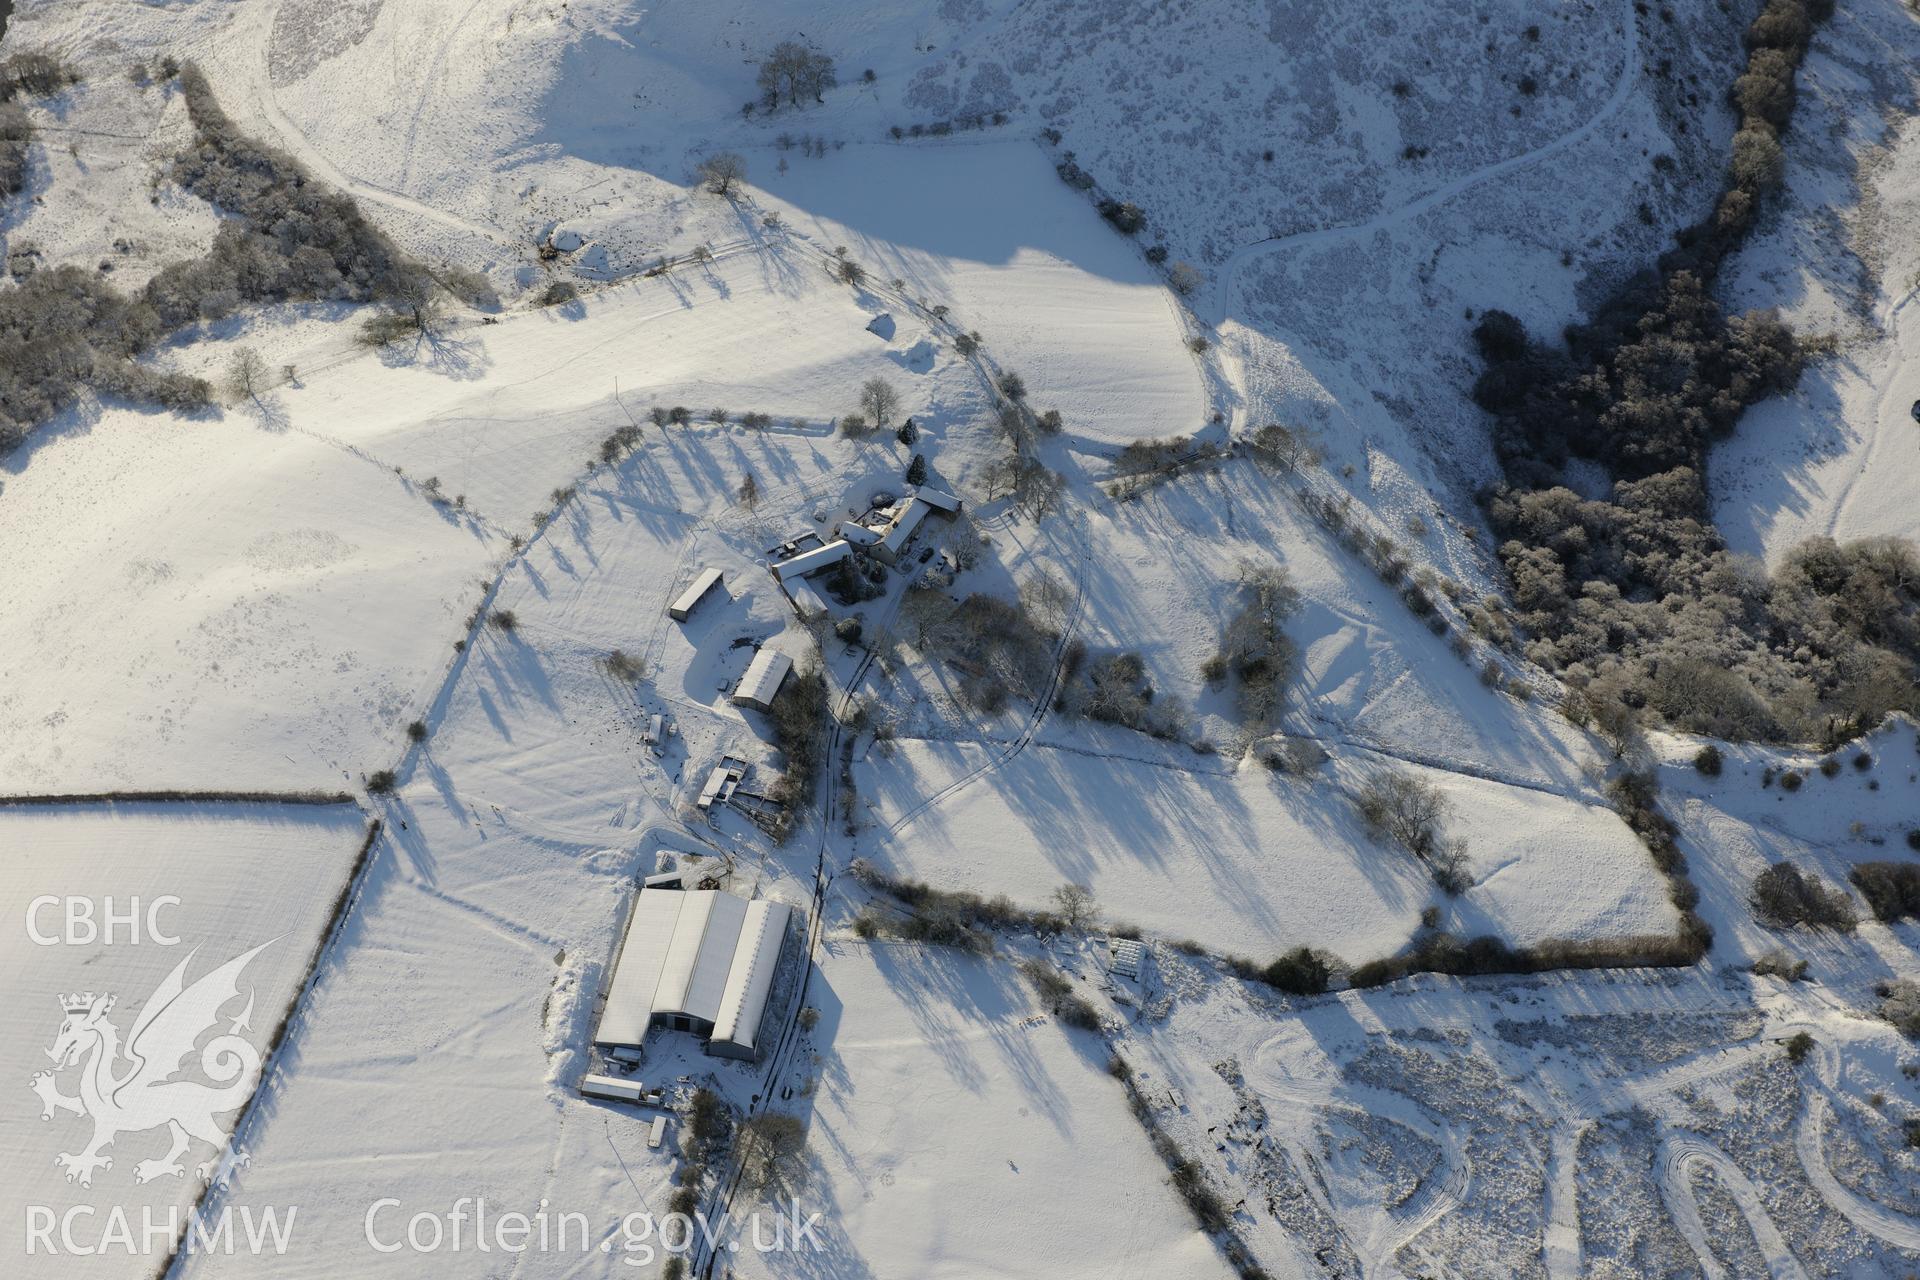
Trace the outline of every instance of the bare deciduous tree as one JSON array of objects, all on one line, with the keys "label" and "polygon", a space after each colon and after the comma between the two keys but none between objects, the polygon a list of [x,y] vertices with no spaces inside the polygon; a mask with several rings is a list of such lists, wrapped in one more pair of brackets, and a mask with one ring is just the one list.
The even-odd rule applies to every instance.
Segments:
[{"label": "bare deciduous tree", "polygon": [[865,381],[860,390],[859,405],[872,419],[877,427],[885,428],[899,405],[899,396],[895,388],[883,378],[875,377]]},{"label": "bare deciduous tree", "polygon": [[757,505],[759,494],[757,482],[753,474],[750,472],[745,475],[738,488],[738,499],[740,506],[749,511],[753,511]]},{"label": "bare deciduous tree", "polygon": [[805,1126],[797,1116],[766,1110],[740,1126],[737,1145],[742,1161],[743,1173],[750,1186],[762,1191],[789,1186],[797,1180],[804,1167],[803,1157],[806,1139]]},{"label": "bare deciduous tree", "polygon": [[1100,916],[1091,888],[1084,883],[1068,882],[1056,887],[1051,896],[1056,912],[1069,930],[1082,933],[1096,924]]},{"label": "bare deciduous tree", "polygon": [[803,95],[822,102],[825,90],[837,87],[837,77],[831,57],[808,49],[796,41],[785,41],[776,47],[760,65],[757,81],[767,108],[776,108],[783,95],[791,106],[798,106]]},{"label": "bare deciduous tree", "polygon": [[744,182],[747,172],[746,160],[738,154],[733,152],[719,152],[708,156],[699,163],[698,175],[711,193],[729,197],[736,183]]},{"label": "bare deciduous tree", "polygon": [[946,548],[957,568],[965,571],[978,566],[983,550],[983,538],[971,517],[963,512],[955,518],[947,536]]},{"label": "bare deciduous tree", "polygon": [[941,637],[951,630],[955,622],[955,608],[953,602],[941,591],[911,586],[904,595],[899,612],[899,619],[907,634],[908,642],[923,653],[936,646]]},{"label": "bare deciduous tree", "polygon": [[249,399],[257,401],[260,394],[265,389],[268,373],[266,363],[257,351],[249,347],[244,347],[236,351],[229,365],[225,382],[228,396],[235,401]]},{"label": "bare deciduous tree", "polygon": [[1320,454],[1311,435],[1303,429],[1290,428],[1278,423],[1267,423],[1254,433],[1251,443],[1254,459],[1289,475],[1303,467],[1315,465],[1320,461]]}]

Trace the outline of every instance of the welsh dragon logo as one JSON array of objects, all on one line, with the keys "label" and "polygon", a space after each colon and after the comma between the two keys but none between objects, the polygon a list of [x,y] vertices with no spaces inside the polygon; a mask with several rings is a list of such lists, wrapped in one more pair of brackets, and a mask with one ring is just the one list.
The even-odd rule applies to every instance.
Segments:
[{"label": "welsh dragon logo", "polygon": [[[198,1040],[220,1022],[221,1009],[239,995],[239,974],[271,941],[242,954],[186,986],[184,980],[192,954],[175,967],[145,1002],[122,1043],[120,1030],[109,1018],[116,1000],[111,994],[73,994],[59,998],[65,1018],[47,1054],[55,1067],[34,1075],[31,1086],[42,1101],[44,1121],[61,1111],[93,1119],[92,1141],[78,1154],[62,1152],[54,1160],[69,1181],[88,1188],[96,1171],[113,1168],[113,1158],[102,1154],[120,1135],[166,1127],[172,1144],[164,1155],[135,1163],[134,1178],[143,1184],[164,1176],[184,1177],[182,1160],[195,1140],[215,1147],[215,1155],[195,1169],[202,1178],[215,1170],[226,1151],[229,1136],[215,1118],[240,1107],[252,1093],[262,1067],[259,1052],[240,1032],[249,1029],[255,999],[249,988],[245,1008],[199,1052],[200,1069],[214,1085],[174,1078],[193,1054]],[[78,1067],[78,1094],[62,1094],[56,1075]]]}]

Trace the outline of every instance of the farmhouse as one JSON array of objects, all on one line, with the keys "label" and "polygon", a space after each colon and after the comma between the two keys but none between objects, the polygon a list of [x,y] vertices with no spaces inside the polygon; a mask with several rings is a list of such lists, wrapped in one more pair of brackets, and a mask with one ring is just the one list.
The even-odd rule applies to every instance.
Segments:
[{"label": "farmhouse", "polygon": [[761,1029],[788,944],[794,912],[788,905],[763,899],[750,901],[722,891],[645,888],[638,892],[615,960],[594,1035],[594,1044],[610,1052],[639,1052],[652,1026],[692,1032],[704,1040],[707,1054],[752,1061],[761,1049]]},{"label": "farmhouse", "polygon": [[706,594],[723,584],[723,572],[718,568],[706,568],[699,573],[691,584],[670,605],[668,611],[673,620],[685,622]]},{"label": "farmhouse", "polygon": [[879,540],[871,548],[872,555],[888,564],[896,563],[906,545],[929,512],[936,512],[950,516],[959,513],[961,502],[956,496],[928,486],[922,486],[896,507]]},{"label": "farmhouse", "polygon": [[747,706],[762,711],[770,711],[774,699],[793,665],[791,658],[770,645],[763,645],[756,653],[732,695],[732,701],[737,705]]}]

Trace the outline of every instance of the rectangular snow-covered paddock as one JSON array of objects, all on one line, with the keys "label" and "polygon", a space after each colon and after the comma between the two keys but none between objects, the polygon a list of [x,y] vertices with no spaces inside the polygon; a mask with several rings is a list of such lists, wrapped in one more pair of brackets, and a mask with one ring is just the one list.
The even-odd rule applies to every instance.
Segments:
[{"label": "rectangular snow-covered paddock", "polygon": [[[113,1165],[90,1170],[91,1186],[68,1180],[57,1155],[84,1156],[94,1129],[93,1119],[56,1106],[49,1116],[28,1080],[50,1071],[45,1086],[65,1098],[81,1097],[81,1080],[104,1065],[100,1040],[81,1035],[71,1065],[59,1068],[47,1055],[64,1026],[63,996],[89,993],[113,999],[100,1020],[119,1037],[118,1051],[165,1064],[172,1097],[217,1097],[214,1123],[229,1133],[251,1096],[256,1069],[308,973],[367,836],[367,817],[354,805],[284,805],[187,802],[0,807],[0,913],[10,924],[0,935],[0,964],[10,997],[0,1011],[0,1073],[16,1085],[0,1091],[0,1125],[10,1156],[0,1174],[0,1216],[17,1225],[29,1204],[53,1210],[121,1207],[135,1223],[149,1210],[163,1222],[198,1197],[197,1166],[217,1155],[212,1145],[194,1141],[181,1159],[179,1176],[163,1166],[170,1144],[164,1116],[124,1129],[99,1154]],[[144,1246],[86,1258],[85,1274],[117,1280],[147,1280],[165,1258],[171,1239]],[[144,1039],[133,1034],[137,1019],[172,989],[188,1024],[154,1023]],[[11,1275],[71,1274],[71,1261],[43,1257]],[[252,952],[223,989],[196,985]],[[216,1058],[202,1055],[231,1034],[246,1044]],[[143,1090],[130,1082],[119,1095],[131,1104]]]}]

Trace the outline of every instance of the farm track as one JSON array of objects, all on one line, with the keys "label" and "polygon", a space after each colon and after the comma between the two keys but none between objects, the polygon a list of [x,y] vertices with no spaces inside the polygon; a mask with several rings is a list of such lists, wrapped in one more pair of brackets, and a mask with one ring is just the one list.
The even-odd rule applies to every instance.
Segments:
[{"label": "farm track", "polygon": [[[491,228],[463,218],[398,191],[350,175],[335,164],[308,139],[303,131],[279,108],[269,69],[270,42],[280,5],[263,5],[251,15],[254,54],[244,61],[249,77],[248,94],[259,116],[271,127],[281,145],[324,181],[355,196],[463,234],[473,235],[501,247],[512,247],[512,242]],[[447,52],[444,46],[436,63],[436,76]],[[413,152],[410,132],[408,156]],[[478,1],[468,11],[478,7]]]},{"label": "farm track", "polygon": [[1884,322],[1890,367],[1883,386],[1875,399],[1872,419],[1864,428],[1867,433],[1865,450],[1846,479],[1832,508],[1826,530],[1828,537],[1840,540],[1842,526],[1861,479],[1873,467],[1875,458],[1887,436],[1892,435],[1904,415],[1889,419],[1889,411],[1896,411],[1892,398],[1901,355],[1900,329],[1910,306],[1920,295],[1920,286],[1910,290],[1889,307]]}]

